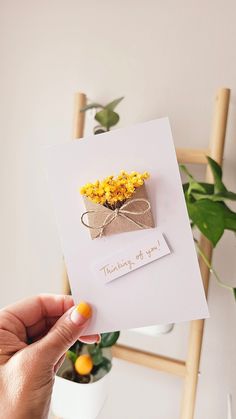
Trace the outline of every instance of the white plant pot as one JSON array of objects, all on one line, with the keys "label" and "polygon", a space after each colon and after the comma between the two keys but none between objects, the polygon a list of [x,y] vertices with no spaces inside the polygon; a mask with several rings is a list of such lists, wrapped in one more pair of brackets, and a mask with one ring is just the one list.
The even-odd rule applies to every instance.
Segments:
[{"label": "white plant pot", "polygon": [[59,376],[56,376],[52,396],[52,410],[55,416],[65,419],[94,419],[97,417],[103,406],[107,397],[108,393],[111,371],[97,381],[87,384],[83,384],[70,381]]},{"label": "white plant pot", "polygon": [[162,324],[151,326],[138,328],[132,329],[130,329],[134,332],[141,333],[141,334],[153,336],[157,336],[171,332],[174,326],[173,322],[169,324]]}]

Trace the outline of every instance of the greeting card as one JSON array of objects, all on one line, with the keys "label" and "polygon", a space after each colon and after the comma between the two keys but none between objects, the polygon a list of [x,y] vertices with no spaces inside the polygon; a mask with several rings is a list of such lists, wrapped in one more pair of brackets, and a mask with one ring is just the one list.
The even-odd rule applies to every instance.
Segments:
[{"label": "greeting card", "polygon": [[76,302],[82,299],[92,303],[94,315],[86,334],[147,326],[162,323],[170,323],[208,317],[208,311],[183,193],[170,126],[167,117],[134,126],[117,130],[62,145],[48,147],[46,151],[46,166],[55,208],[64,256],[73,296]]}]

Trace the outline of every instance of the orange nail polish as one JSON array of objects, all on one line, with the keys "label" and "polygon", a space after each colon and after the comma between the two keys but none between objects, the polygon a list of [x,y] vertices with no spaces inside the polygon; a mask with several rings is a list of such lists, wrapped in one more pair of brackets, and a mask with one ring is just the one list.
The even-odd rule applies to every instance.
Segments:
[{"label": "orange nail polish", "polygon": [[86,302],[85,301],[81,301],[76,308],[77,312],[87,319],[89,319],[92,315],[92,309],[90,305]]}]

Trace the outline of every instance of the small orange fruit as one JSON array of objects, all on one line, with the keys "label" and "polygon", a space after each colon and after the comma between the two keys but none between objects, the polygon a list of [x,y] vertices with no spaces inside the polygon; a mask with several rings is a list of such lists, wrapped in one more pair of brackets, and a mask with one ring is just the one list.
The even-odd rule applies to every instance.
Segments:
[{"label": "small orange fruit", "polygon": [[91,356],[87,354],[83,354],[78,357],[75,362],[75,369],[79,375],[89,375],[93,367],[93,364]]}]

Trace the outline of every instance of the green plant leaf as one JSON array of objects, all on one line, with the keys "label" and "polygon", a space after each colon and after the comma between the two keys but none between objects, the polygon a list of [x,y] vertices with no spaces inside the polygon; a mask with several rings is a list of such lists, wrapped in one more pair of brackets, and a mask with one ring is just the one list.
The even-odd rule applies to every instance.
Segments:
[{"label": "green plant leaf", "polygon": [[102,363],[103,359],[103,355],[102,350],[99,345],[95,344],[88,346],[88,351],[91,357],[92,357],[93,363],[96,366],[100,365]]},{"label": "green plant leaf", "polygon": [[221,203],[211,201],[207,199],[197,201],[193,202],[186,200],[189,216],[192,221],[198,228],[208,239],[215,247],[223,234],[225,226],[224,217],[224,210]]},{"label": "green plant leaf", "polygon": [[76,355],[77,357],[81,352],[81,351],[85,344],[82,342],[78,340],[69,348],[70,350],[70,351],[74,352]]},{"label": "green plant leaf", "polygon": [[[205,194],[210,194],[208,195],[214,194],[214,185],[212,184],[207,183],[203,182],[199,183],[204,191],[205,191]],[[183,186],[184,193],[185,192],[189,189],[189,183],[184,183]],[[193,190],[194,192],[194,187]]]},{"label": "green plant leaf", "polygon": [[187,175],[189,182],[187,183],[188,187],[186,191],[189,196],[193,190],[197,191],[201,193],[205,193],[207,192],[204,186],[204,183],[201,183],[197,182],[190,172],[188,170],[185,165],[179,165],[180,169]]},{"label": "green plant leaf", "polygon": [[89,104],[84,107],[80,110],[80,112],[84,112],[90,109],[97,108],[104,108],[104,106],[100,104],[96,103],[93,103]]},{"label": "green plant leaf", "polygon": [[195,181],[192,181],[190,184],[188,192],[189,194],[193,192],[191,191],[197,191],[204,194],[206,193],[206,191],[202,184]]},{"label": "green plant leaf", "polygon": [[119,120],[119,115],[115,112],[109,109],[102,109],[102,110],[96,113],[95,118],[98,122],[108,130],[113,126],[117,124]]},{"label": "green plant leaf", "polygon": [[106,128],[105,128],[100,125],[99,125],[95,127],[94,130],[94,135],[96,135],[106,132]]},{"label": "green plant leaf", "polygon": [[97,365],[94,365],[92,370],[91,373],[92,375],[96,375],[101,368],[102,368],[107,372],[109,372],[112,366],[112,362],[108,359],[105,357],[103,357],[102,360],[102,362]]},{"label": "green plant leaf", "polygon": [[228,191],[215,194],[205,194],[199,193],[192,191],[192,195],[196,200],[203,199],[208,199],[214,201],[214,202],[227,200],[231,200],[235,201],[236,199],[236,194],[232,192]]},{"label": "green plant leaf", "polygon": [[207,156],[208,163],[212,172],[214,178],[215,186],[214,191],[215,193],[226,192],[227,190],[225,186],[222,181],[222,170],[219,164],[214,160],[211,157]]},{"label": "green plant leaf", "polygon": [[107,333],[102,333],[101,336],[101,340],[100,344],[99,344],[101,348],[110,347],[114,345],[118,339],[120,334],[120,332],[116,331],[115,332]]},{"label": "green plant leaf", "polygon": [[182,172],[186,174],[189,179],[193,179],[193,177],[191,173],[189,171],[185,165],[181,164],[179,164],[179,167]]},{"label": "green plant leaf", "polygon": [[222,181],[222,170],[218,163],[209,157],[207,157],[210,168],[214,177],[215,184],[204,183],[197,182],[185,166],[181,165],[180,167],[187,176],[189,181],[188,183],[183,184],[183,188],[186,202],[190,219],[193,224],[197,226],[200,231],[209,239],[214,246],[218,243],[225,229],[236,232],[236,213],[227,206],[224,201],[230,200],[235,201],[236,199],[236,193],[227,190]]},{"label": "green plant leaf", "polygon": [[225,229],[230,230],[236,232],[236,212],[233,211],[224,203],[219,204],[222,206],[223,213],[224,219],[224,225]]},{"label": "green plant leaf", "polygon": [[124,99],[124,97],[120,97],[120,98],[114,100],[105,106],[105,109],[108,109],[113,111],[118,104]]},{"label": "green plant leaf", "polygon": [[76,353],[70,350],[69,349],[66,353],[66,355],[68,358],[69,359],[74,363],[75,363],[75,362],[77,358],[77,357]]},{"label": "green plant leaf", "polygon": [[232,192],[227,190],[227,191],[221,193],[222,197],[224,197],[224,199],[233,200],[233,201],[236,200],[236,193]]},{"label": "green plant leaf", "polygon": [[236,301],[236,288],[233,288],[233,291],[235,299]]},{"label": "green plant leaf", "polygon": [[105,357],[103,357],[103,360],[101,366],[103,368],[108,372],[110,371],[112,364],[110,360]]}]

